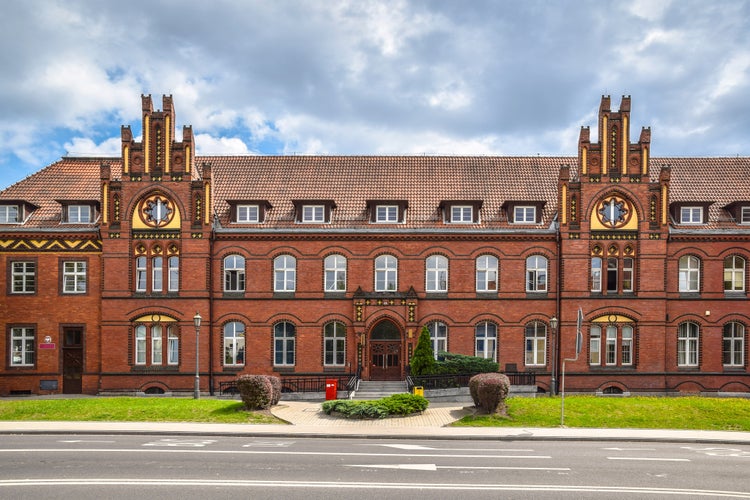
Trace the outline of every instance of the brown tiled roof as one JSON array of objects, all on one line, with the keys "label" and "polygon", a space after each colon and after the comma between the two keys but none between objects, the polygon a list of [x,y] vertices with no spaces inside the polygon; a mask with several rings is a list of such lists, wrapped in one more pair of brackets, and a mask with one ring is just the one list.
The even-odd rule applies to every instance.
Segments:
[{"label": "brown tiled roof", "polygon": [[[255,227],[230,223],[228,200],[267,200],[271,205],[264,228],[376,228],[368,221],[367,200],[408,200],[405,225],[376,225],[380,228],[411,229],[444,227],[438,207],[443,200],[482,201],[481,223],[451,227],[451,229],[517,229],[530,227],[509,224],[501,215],[500,208],[507,201],[545,201],[541,223],[532,228],[548,228],[557,210],[556,188],[560,164],[569,164],[575,177],[576,157],[404,156],[207,156],[196,158],[196,165],[211,162],[214,209],[223,228]],[[100,200],[100,165],[104,162],[111,164],[112,179],[120,179],[122,164],[120,158],[63,158],[0,192],[0,200],[22,200],[38,207],[24,225],[1,225],[0,230],[47,228],[70,229],[94,227],[97,223],[80,225],[60,224],[61,200]],[[697,230],[725,227],[738,228],[735,223],[727,224],[728,213],[723,208],[734,201],[750,201],[750,157],[688,158],[655,157],[650,160],[650,180],[657,181],[663,164],[671,168],[670,202],[713,202],[709,210],[710,224],[691,228]],[[332,223],[321,226],[295,224],[293,200],[333,200],[336,205],[332,215]]]},{"label": "brown tiled roof", "polygon": [[408,200],[406,224],[387,226],[394,229],[444,227],[438,207],[443,200],[483,201],[479,224],[463,226],[464,229],[491,228],[519,228],[501,218],[500,207],[504,201],[545,201],[540,228],[548,227],[556,210],[556,192],[559,167],[562,163],[571,163],[575,159],[567,157],[413,156],[268,156],[236,157],[216,156],[200,158],[212,164],[214,207],[224,228],[237,227],[229,221],[229,200],[268,200],[273,207],[269,212],[264,226],[283,227],[313,227],[295,224],[292,200],[333,199],[336,205],[328,228],[365,227],[372,229],[366,209],[368,200]]},{"label": "brown tiled roof", "polygon": [[[2,225],[0,229],[11,230],[15,228],[61,228],[62,207],[60,201],[66,200],[75,201],[93,201],[100,202],[100,166],[104,161],[111,165],[113,177],[120,178],[121,160],[116,158],[63,158],[0,192],[0,200],[22,200],[39,207],[33,211],[29,219],[22,225]],[[64,224],[63,229],[91,228],[96,226],[96,220],[90,224]]]}]

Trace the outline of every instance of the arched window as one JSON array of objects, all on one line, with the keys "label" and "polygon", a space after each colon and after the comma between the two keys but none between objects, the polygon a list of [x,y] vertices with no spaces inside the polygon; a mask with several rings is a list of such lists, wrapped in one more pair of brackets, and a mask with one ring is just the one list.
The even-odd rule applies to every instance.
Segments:
[{"label": "arched window", "polygon": [[526,274],[527,278],[526,283],[526,292],[547,292],[547,260],[545,257],[538,255],[534,255],[526,258]]},{"label": "arched window", "polygon": [[744,366],[745,334],[745,328],[743,324],[736,322],[730,322],[725,325],[723,329],[723,351],[722,356],[724,365],[740,367]]},{"label": "arched window", "polygon": [[294,292],[296,285],[296,259],[290,255],[280,255],[274,259],[274,292]]},{"label": "arched window", "polygon": [[294,366],[295,362],[295,348],[296,330],[294,324],[287,322],[279,322],[274,327],[274,366]]},{"label": "arched window", "polygon": [[684,256],[679,259],[679,292],[699,292],[700,288],[700,260],[694,256]]},{"label": "arched window", "polygon": [[243,256],[239,255],[230,255],[224,258],[224,292],[240,292],[245,290],[245,260]]},{"label": "arched window", "polygon": [[[166,337],[167,346],[166,361],[168,365],[177,365],[179,362],[179,339],[174,325],[161,323],[155,323],[149,325],[139,324],[135,326],[134,333],[135,348],[134,351],[134,362],[138,365],[149,365],[158,366],[164,364],[164,341]],[[150,345],[150,353],[147,347]]]},{"label": "arched window", "polygon": [[427,326],[430,336],[434,356],[436,360],[440,352],[447,352],[447,326],[445,323],[438,321],[434,321],[427,324]]},{"label": "arched window", "polygon": [[525,330],[525,366],[542,366],[546,365],[546,339],[547,329],[545,324],[536,320],[526,325]]},{"label": "arched window", "polygon": [[699,328],[698,324],[691,322],[687,322],[679,325],[678,330],[678,339],[677,362],[678,366],[689,366],[693,367],[698,366],[699,354]]},{"label": "arched window", "polygon": [[439,255],[434,255],[426,258],[426,292],[447,292],[448,288],[448,260],[446,257]]},{"label": "arched window", "polygon": [[245,325],[241,322],[234,321],[227,323],[224,327],[224,366],[236,366],[245,364],[245,347],[246,343],[245,336]]},{"label": "arched window", "polygon": [[390,291],[394,291],[398,288],[397,275],[398,261],[395,256],[387,255],[380,255],[375,260],[375,291],[381,292]]},{"label": "arched window", "polygon": [[724,259],[724,291],[729,292],[742,292],[745,288],[745,259],[737,255],[733,256],[730,256]]},{"label": "arched window", "polygon": [[495,324],[490,322],[485,321],[478,324],[475,329],[475,356],[497,361],[497,328]]},{"label": "arched window", "polygon": [[325,269],[324,288],[325,292],[342,292],[346,291],[346,282],[347,262],[346,258],[340,255],[329,255],[324,262]]},{"label": "arched window", "polygon": [[476,292],[493,292],[498,290],[498,260],[495,256],[489,255],[481,255],[476,260]]},{"label": "arched window", "polygon": [[325,325],[324,330],[324,366],[345,366],[345,352],[346,328],[344,324],[340,322],[330,322]]}]

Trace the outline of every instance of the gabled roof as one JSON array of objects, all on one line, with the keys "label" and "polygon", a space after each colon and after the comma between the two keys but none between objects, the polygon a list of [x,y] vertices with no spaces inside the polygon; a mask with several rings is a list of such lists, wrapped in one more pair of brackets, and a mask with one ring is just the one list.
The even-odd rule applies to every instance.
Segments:
[{"label": "gabled roof", "polygon": [[497,228],[515,229],[501,215],[501,205],[505,199],[547,201],[539,228],[548,228],[557,209],[556,196],[559,165],[575,161],[570,157],[415,156],[261,156],[239,157],[214,156],[199,158],[212,164],[214,208],[224,228],[229,228],[229,200],[268,200],[273,207],[267,215],[264,227],[288,228],[299,227],[294,221],[293,199],[332,199],[336,203],[331,222],[326,228],[372,228],[367,211],[368,200],[379,199],[407,200],[406,222],[390,229],[418,229],[445,228],[439,206],[443,200],[482,200],[480,224],[463,225],[462,230]]},{"label": "gabled roof", "polygon": [[[0,200],[22,200],[37,207],[23,226],[0,226],[0,229],[47,229],[60,227],[62,210],[61,200],[90,201],[99,203],[101,199],[100,165],[104,162],[110,163],[114,172],[119,178],[121,167],[121,160],[116,158],[63,158],[0,192]],[[92,228],[96,226],[96,221],[89,224],[65,224],[63,229]]]}]

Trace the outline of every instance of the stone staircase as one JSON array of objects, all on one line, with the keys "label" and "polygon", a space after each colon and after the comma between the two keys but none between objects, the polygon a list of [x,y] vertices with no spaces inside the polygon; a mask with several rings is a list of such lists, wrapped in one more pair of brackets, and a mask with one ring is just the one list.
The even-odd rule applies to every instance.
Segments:
[{"label": "stone staircase", "polygon": [[360,380],[359,387],[350,399],[357,400],[374,400],[400,393],[407,393],[407,386],[405,381],[368,381]]}]

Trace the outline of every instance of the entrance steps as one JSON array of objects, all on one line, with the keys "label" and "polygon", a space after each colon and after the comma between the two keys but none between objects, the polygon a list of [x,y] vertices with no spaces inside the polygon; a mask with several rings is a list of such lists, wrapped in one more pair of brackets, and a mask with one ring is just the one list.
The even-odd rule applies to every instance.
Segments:
[{"label": "entrance steps", "polygon": [[358,388],[350,398],[354,400],[374,400],[400,393],[407,393],[407,388],[406,381],[368,381],[360,380]]}]

